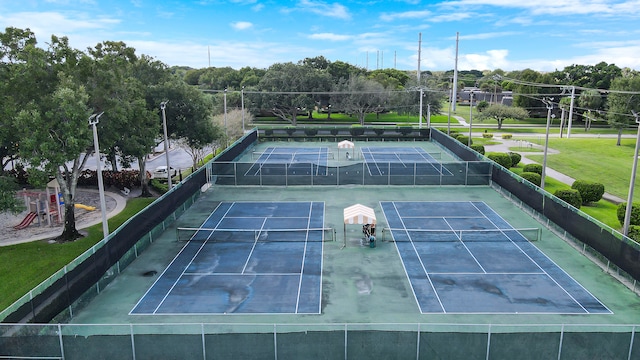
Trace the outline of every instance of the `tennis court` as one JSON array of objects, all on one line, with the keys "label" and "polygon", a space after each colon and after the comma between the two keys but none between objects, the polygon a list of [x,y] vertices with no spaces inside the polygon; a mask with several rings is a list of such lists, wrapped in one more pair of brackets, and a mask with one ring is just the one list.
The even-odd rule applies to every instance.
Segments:
[{"label": "tennis court", "polygon": [[275,175],[304,175],[323,176],[327,174],[327,168],[328,160],[333,157],[331,151],[326,147],[305,148],[293,147],[281,147],[269,147],[260,153],[254,153],[255,162],[244,175],[246,176]]},{"label": "tennis court", "polygon": [[362,156],[367,166],[370,175],[374,176],[401,175],[453,175],[450,171],[441,164],[437,159],[441,157],[441,153],[429,153],[421,147],[390,147],[376,146],[374,147],[365,147],[361,148]]},{"label": "tennis court", "polygon": [[320,314],[323,241],[328,240],[325,236],[323,202],[221,202],[199,228],[177,228],[177,239],[185,241],[185,245],[157,280],[130,312],[135,315],[170,314],[230,314],[234,313],[271,314]]},{"label": "tennis court", "polygon": [[540,240],[537,229],[515,229],[488,205],[480,201],[449,202],[417,201],[381,201],[381,207],[389,227],[382,230],[389,233],[395,243],[419,306],[422,313],[468,313],[521,314],[525,313],[568,314],[610,314],[610,310],[529,241]]}]

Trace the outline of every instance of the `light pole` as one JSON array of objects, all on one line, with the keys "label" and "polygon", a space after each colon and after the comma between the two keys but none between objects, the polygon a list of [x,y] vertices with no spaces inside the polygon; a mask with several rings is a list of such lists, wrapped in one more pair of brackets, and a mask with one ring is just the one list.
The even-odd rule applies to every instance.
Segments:
[{"label": "light pole", "polygon": [[473,102],[473,98],[474,92],[472,91],[470,91],[470,107],[469,126],[469,131],[468,146],[471,147],[472,141],[472,118]]},{"label": "light pole", "polygon": [[451,121],[451,112],[453,109],[452,110],[454,100],[453,99],[453,82],[452,85],[451,90],[449,95],[450,95],[449,107],[447,125],[447,135],[450,135]]},{"label": "light pole", "polygon": [[540,188],[544,190],[545,185],[546,167],[547,162],[548,144],[549,134],[550,128],[551,112],[553,108],[553,98],[543,98],[542,101],[546,106],[548,111],[547,116],[545,143],[543,161],[541,179],[541,184]]},{"label": "light pole", "polygon": [[99,114],[94,114],[90,116],[89,121],[89,125],[91,125],[93,129],[94,147],[94,152],[96,157],[97,169],[97,173],[99,192],[100,201],[101,207],[102,223],[103,233],[104,239],[109,235],[109,231],[106,212],[106,204],[104,192],[104,188],[101,165],[100,159],[100,155],[97,130],[96,126],[99,122],[99,118],[103,115],[104,111]]},{"label": "light pole", "polygon": [[629,192],[625,211],[625,215],[623,229],[623,234],[628,237],[628,233],[630,224],[630,219],[633,202],[633,197],[634,187],[637,169],[637,163],[640,145],[640,125],[639,114],[634,111],[632,111],[633,116],[635,117],[635,121],[638,126],[638,131],[635,149],[634,158],[631,177],[630,179]]},{"label": "light pole", "polygon": [[420,88],[420,92],[419,97],[420,95],[419,104],[419,126],[420,130],[422,128],[423,110],[423,90],[424,89]]},{"label": "light pole", "polygon": [[226,148],[228,145],[228,139],[227,120],[227,88],[225,88],[224,91],[224,97],[223,95],[224,103],[224,122],[225,134],[225,138]]},{"label": "light pole", "polygon": [[245,119],[244,100],[244,86],[242,86],[241,93],[241,100],[242,120],[242,124],[243,136],[245,132]]},{"label": "light pole", "polygon": [[431,112],[430,107],[430,103],[427,103],[427,126],[429,129],[431,125],[430,124]]},{"label": "light pole", "polygon": [[166,104],[170,101],[167,100],[160,103],[160,107],[162,112],[163,121],[164,143],[164,147],[166,160],[168,188],[170,190],[172,187],[172,183],[170,167],[169,152],[169,148],[167,128],[166,115]]}]

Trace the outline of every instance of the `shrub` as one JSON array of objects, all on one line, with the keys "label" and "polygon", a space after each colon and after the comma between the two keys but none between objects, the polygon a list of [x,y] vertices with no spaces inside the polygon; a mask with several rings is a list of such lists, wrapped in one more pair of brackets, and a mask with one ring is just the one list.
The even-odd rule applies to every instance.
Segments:
[{"label": "shrub", "polygon": [[489,107],[489,103],[487,101],[483,100],[479,102],[478,103],[476,107],[476,108],[478,112],[481,112],[488,107]]},{"label": "shrub", "polygon": [[[640,204],[636,203],[632,204],[630,219],[630,225],[640,225]],[[626,209],[626,202],[618,205],[617,212],[617,217],[621,225],[624,225],[624,221]]]},{"label": "shrub", "polygon": [[457,133],[459,132],[455,132],[451,131],[449,136],[455,139],[459,136],[463,134]]},{"label": "shrub", "polygon": [[316,128],[305,128],[305,134],[308,136],[313,136],[317,135],[318,131],[318,129]]},{"label": "shrub", "polygon": [[581,180],[577,180],[572,184],[571,188],[579,191],[583,202],[583,204],[594,202],[601,200],[605,190],[604,185],[600,183],[592,182]]},{"label": "shrub", "polygon": [[[465,135],[460,135],[455,139],[457,140],[463,144],[466,145],[470,144],[469,143],[469,137]],[[472,145],[472,140],[471,143]]]},{"label": "shrub", "polygon": [[485,154],[485,149],[483,145],[473,145],[472,143],[471,148],[472,149],[477,152],[483,155]]},{"label": "shrub", "polygon": [[406,126],[398,126],[396,130],[399,133],[403,135],[407,135],[411,133],[413,131],[413,127],[408,125],[404,125]]},{"label": "shrub", "polygon": [[628,231],[628,237],[635,241],[640,243],[640,226],[634,225],[630,225]]},{"label": "shrub", "polygon": [[265,135],[269,136],[273,135],[273,129],[265,129]]},{"label": "shrub", "polygon": [[292,126],[287,126],[286,129],[287,134],[291,136],[292,135],[295,133],[296,129],[296,127]]},{"label": "shrub", "polygon": [[573,189],[562,189],[564,190],[559,190],[555,191],[554,195],[562,200],[575,207],[576,208],[580,208],[581,204],[582,204],[582,200],[578,191]]},{"label": "shrub", "polygon": [[513,135],[511,134],[502,134],[502,139],[511,139]]},{"label": "shrub", "polygon": [[168,182],[164,181],[160,181],[159,179],[151,179],[149,183],[149,185],[159,193],[162,194],[166,193],[168,190]]},{"label": "shrub", "polygon": [[482,134],[483,138],[485,138],[489,139],[493,138],[494,134],[492,133],[484,133]]},{"label": "shrub", "polygon": [[533,172],[522,172],[521,177],[525,179],[539,187],[541,184],[541,175],[537,173]]},{"label": "shrub", "polygon": [[376,134],[376,135],[380,136],[384,134],[384,128],[375,128],[374,131]]},{"label": "shrub", "polygon": [[515,167],[520,163],[522,156],[518,153],[512,152],[508,152],[508,154],[510,157],[512,162],[511,167]]},{"label": "shrub", "polygon": [[365,131],[364,127],[363,127],[359,125],[352,125],[352,127],[350,129],[350,134],[353,136],[359,136],[363,135]]},{"label": "shrub", "polygon": [[523,172],[531,172],[536,173],[540,175],[542,175],[542,165],[534,163],[530,163],[532,164],[528,164],[524,165],[523,170]]},{"label": "shrub", "polygon": [[335,136],[339,133],[339,129],[338,128],[334,128],[330,130],[330,133]]},{"label": "shrub", "polygon": [[509,168],[511,167],[511,158],[507,153],[495,152],[491,152],[486,155],[490,160],[491,160],[508,169]]}]

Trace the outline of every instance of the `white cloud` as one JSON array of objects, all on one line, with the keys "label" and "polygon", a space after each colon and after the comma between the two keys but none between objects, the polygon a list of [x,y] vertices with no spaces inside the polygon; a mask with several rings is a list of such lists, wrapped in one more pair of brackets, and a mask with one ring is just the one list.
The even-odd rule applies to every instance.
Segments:
[{"label": "white cloud", "polygon": [[249,29],[253,27],[253,24],[250,22],[243,21],[239,21],[230,24],[232,28],[233,28],[236,30],[245,30]]},{"label": "white cloud", "polygon": [[311,39],[318,40],[339,41],[345,41],[353,39],[353,37],[349,35],[343,35],[331,33],[315,33],[317,34],[312,34],[308,36]]},{"label": "white cloud", "polygon": [[593,14],[602,15],[621,15],[638,14],[640,8],[637,0],[618,2],[598,0],[549,0],[527,1],[499,0],[458,0],[443,3],[442,5],[448,7],[457,7],[465,9],[471,6],[490,6],[524,10],[532,14],[539,15],[550,15],[554,16],[577,15]]},{"label": "white cloud", "polygon": [[433,15],[432,11],[424,10],[419,10],[415,11],[410,11],[394,13],[382,13],[379,18],[384,21],[390,21],[410,19],[423,19]]},{"label": "white cloud", "polygon": [[53,34],[60,36],[69,36],[77,32],[88,31],[104,30],[121,23],[120,19],[105,17],[93,17],[88,14],[78,13],[65,14],[57,12],[18,12],[6,16],[0,15],[0,27],[14,26],[22,28],[30,28],[40,40],[47,39]]},{"label": "white cloud", "polygon": [[329,4],[325,2],[321,1],[309,0],[300,0],[297,5],[294,9],[283,9],[284,12],[298,11],[302,11],[311,12],[323,16],[342,19],[346,20],[351,19],[351,15],[347,7],[338,3]]},{"label": "white cloud", "polygon": [[509,36],[518,35],[518,33],[516,32],[495,32],[491,33],[482,33],[466,35],[460,35],[459,38],[461,40],[482,40],[502,37]]}]

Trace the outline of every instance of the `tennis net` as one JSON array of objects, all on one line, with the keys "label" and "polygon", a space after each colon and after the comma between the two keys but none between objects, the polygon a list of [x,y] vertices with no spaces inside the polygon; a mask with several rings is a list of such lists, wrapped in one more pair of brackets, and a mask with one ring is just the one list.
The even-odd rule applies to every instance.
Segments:
[{"label": "tennis net", "polygon": [[[383,228],[382,233],[382,237],[383,241],[408,242],[454,242],[458,241],[467,242],[529,242],[541,240],[542,228],[500,229],[462,230],[444,230],[422,229],[405,229]],[[389,239],[386,238],[389,233]]]},{"label": "tennis net", "polygon": [[320,159],[334,159],[334,154],[331,152],[316,152],[318,153],[310,152],[270,152],[252,151],[252,159],[255,160],[263,158],[276,157],[280,159],[284,159],[286,158],[292,161],[294,158],[315,160]]},{"label": "tennis net", "polygon": [[424,159],[430,157],[434,159],[442,159],[442,152],[408,152],[398,151],[400,152],[376,151],[363,151],[362,153],[364,157],[370,156],[374,158],[377,157],[388,157],[392,158],[396,157],[402,159],[414,160],[415,159]]},{"label": "tennis net", "polygon": [[320,228],[296,229],[223,229],[199,228],[177,227],[176,232],[178,241],[225,242],[310,242],[335,241],[335,231],[332,227]]}]

